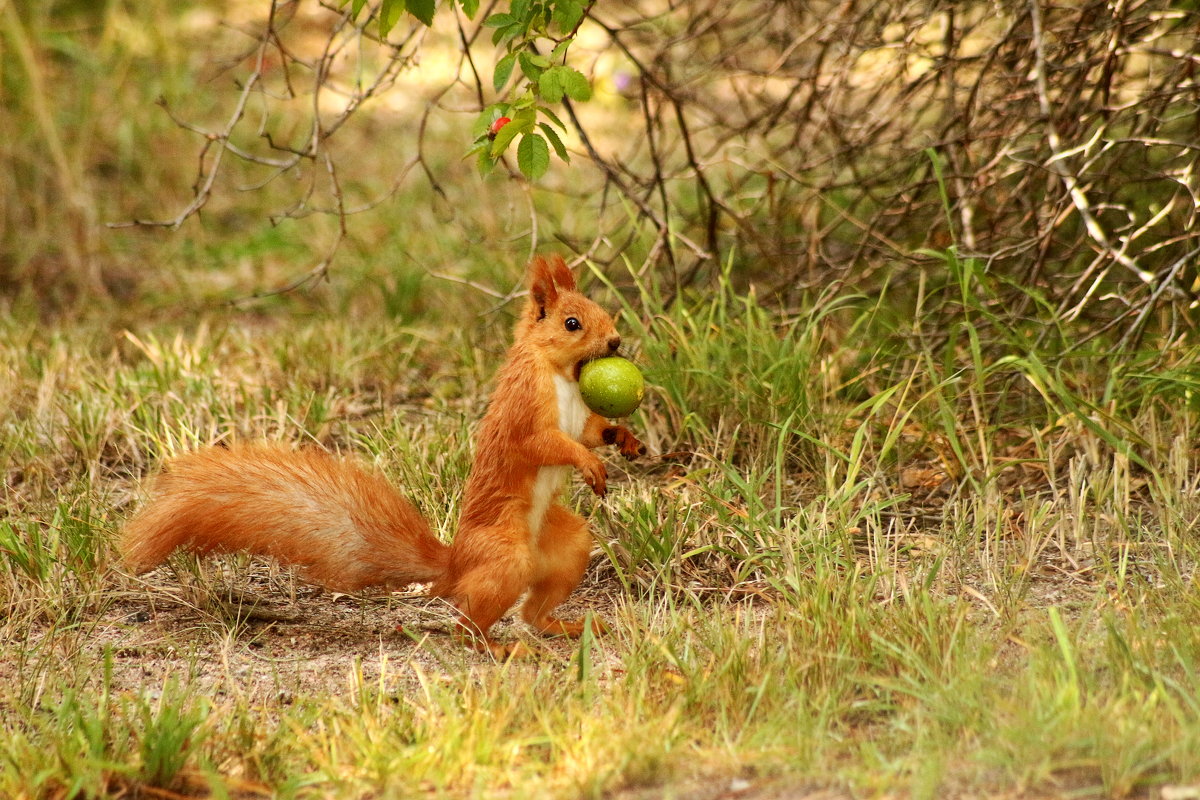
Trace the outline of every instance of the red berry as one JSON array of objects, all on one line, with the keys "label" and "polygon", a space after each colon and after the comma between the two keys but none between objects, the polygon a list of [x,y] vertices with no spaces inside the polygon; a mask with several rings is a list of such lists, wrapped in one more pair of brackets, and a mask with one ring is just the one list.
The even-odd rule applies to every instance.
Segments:
[{"label": "red berry", "polygon": [[502,116],[494,121],[490,129],[490,133],[494,136],[506,125],[512,120],[506,116]]}]

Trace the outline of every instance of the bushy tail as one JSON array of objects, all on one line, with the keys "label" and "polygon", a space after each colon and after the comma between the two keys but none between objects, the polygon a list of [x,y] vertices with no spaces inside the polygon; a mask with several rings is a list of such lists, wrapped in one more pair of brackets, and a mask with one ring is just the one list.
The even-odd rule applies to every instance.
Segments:
[{"label": "bushy tail", "polygon": [[244,551],[273,557],[283,563],[301,567],[307,579],[332,589],[350,591],[377,585],[398,586],[435,580],[445,575],[449,549],[438,541],[416,509],[379,475],[315,449],[293,451],[272,444],[206,448],[174,459],[157,479],[150,502],[126,524],[118,545],[127,567],[140,574],[160,564],[180,547],[202,554],[214,551]]}]

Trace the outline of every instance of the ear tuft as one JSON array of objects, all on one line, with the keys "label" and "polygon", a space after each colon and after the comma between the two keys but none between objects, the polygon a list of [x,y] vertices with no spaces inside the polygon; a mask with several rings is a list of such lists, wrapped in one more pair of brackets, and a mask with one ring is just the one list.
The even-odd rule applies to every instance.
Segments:
[{"label": "ear tuft", "polygon": [[540,319],[545,316],[547,307],[555,303],[560,292],[575,290],[576,286],[574,278],[562,257],[555,255],[550,257],[536,256],[530,263],[528,269],[528,279],[531,303],[536,307],[535,318]]},{"label": "ear tuft", "polygon": [[573,275],[563,258],[558,255],[553,255],[548,259],[550,269],[552,270],[554,282],[557,288],[561,291],[576,291],[576,283]]}]

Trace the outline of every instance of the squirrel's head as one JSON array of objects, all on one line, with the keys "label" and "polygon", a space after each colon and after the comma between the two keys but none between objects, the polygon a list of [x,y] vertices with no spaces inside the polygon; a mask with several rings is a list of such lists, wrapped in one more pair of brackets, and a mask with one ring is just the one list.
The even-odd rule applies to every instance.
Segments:
[{"label": "squirrel's head", "polygon": [[581,366],[589,360],[615,354],[621,343],[611,316],[596,304],[579,293],[573,275],[560,256],[543,257],[538,256],[530,264],[528,270],[529,298],[516,329],[516,342],[533,346],[550,361],[556,372],[577,380]]}]

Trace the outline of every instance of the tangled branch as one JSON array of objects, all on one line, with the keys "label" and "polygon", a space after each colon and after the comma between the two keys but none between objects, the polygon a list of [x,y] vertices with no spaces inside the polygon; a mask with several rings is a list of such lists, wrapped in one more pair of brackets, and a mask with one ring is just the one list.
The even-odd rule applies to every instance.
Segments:
[{"label": "tangled branch", "polygon": [[[993,297],[997,309],[1022,314],[1035,294],[1066,318],[1105,325],[1122,318],[1141,331],[1160,310],[1170,311],[1173,326],[1191,322],[1181,311],[1194,297],[1200,201],[1200,94],[1194,45],[1200,12],[1169,0],[1123,0],[1052,6],[1033,0],[1020,3],[832,0],[804,3],[684,1],[577,7],[567,38],[596,33],[589,79],[613,98],[603,109],[562,97],[562,108],[577,143],[568,181],[549,176],[544,187],[596,211],[595,239],[577,249],[599,259],[637,251],[645,269],[664,269],[675,294],[705,283],[733,254],[742,275],[768,284],[783,301],[809,288],[843,280],[868,290],[885,276],[894,285],[936,269],[930,251],[977,259],[1003,283],[1024,288],[1017,298]],[[252,37],[252,64],[222,129],[178,123],[203,138],[192,200],[173,217],[130,224],[177,227],[204,209],[230,157],[263,168],[262,184],[304,170],[307,190],[273,219],[332,213],[338,220],[337,241],[309,278],[323,277],[354,213],[387,197],[352,203],[344,196],[330,139],[414,63],[428,30],[417,25],[396,42],[371,33],[370,16],[355,21],[341,3],[322,3],[330,22],[321,52],[305,57],[287,36],[299,0],[271,0],[267,21]],[[456,89],[456,112],[516,107],[506,75],[488,76],[487,61],[526,64],[531,81],[553,70],[535,48],[487,53],[481,21],[505,8],[495,1],[473,21],[454,16],[458,75],[427,102],[418,133],[417,153],[396,179],[419,165],[437,193],[444,190],[424,155],[426,122],[452,109],[442,99]],[[308,97],[308,134],[295,146],[277,137],[264,114],[251,136],[249,105]],[[513,171],[482,131],[474,148]],[[944,166],[944,181],[932,171],[930,149]],[[533,115],[520,124],[536,132]]]}]

